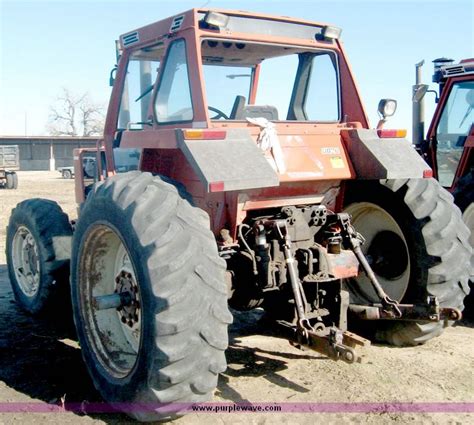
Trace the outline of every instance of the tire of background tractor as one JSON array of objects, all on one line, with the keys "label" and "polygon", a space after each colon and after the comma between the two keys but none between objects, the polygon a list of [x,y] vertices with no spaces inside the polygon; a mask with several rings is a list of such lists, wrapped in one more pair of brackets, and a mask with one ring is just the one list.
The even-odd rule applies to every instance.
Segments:
[{"label": "tire of background tractor", "polygon": [[456,189],[453,194],[454,198],[454,202],[458,205],[463,214],[463,219],[467,226],[471,231],[471,236],[469,240],[472,247],[474,248],[474,170],[471,170],[469,173],[459,180]]},{"label": "tire of background tractor", "polygon": [[7,189],[13,189],[14,187],[14,178],[12,173],[6,173],[5,178],[6,178],[5,187]]},{"label": "tire of background tractor", "polygon": [[[471,231],[469,242],[472,248],[474,249],[474,170],[472,170],[466,175],[460,179],[453,194],[455,203],[461,210],[463,214],[463,220]],[[474,285],[474,265],[471,269],[472,273],[470,277],[470,281],[471,293],[464,299],[465,311],[464,316],[474,320],[474,293],[473,289]]]},{"label": "tire of background tractor", "polygon": [[16,300],[21,307],[30,313],[34,314],[46,311],[49,306],[60,301],[60,297],[68,293],[70,248],[72,233],[72,229],[67,216],[55,201],[43,199],[30,199],[20,203],[13,209],[7,230],[6,249],[9,277]]},{"label": "tire of background tractor", "polygon": [[69,170],[63,170],[62,173],[62,177],[65,179],[72,179],[72,172]]},{"label": "tire of background tractor", "polygon": [[[355,182],[346,189],[345,210],[352,215],[352,222],[356,230],[367,239],[362,249],[372,262],[372,267],[384,289],[390,297],[404,303],[424,303],[429,295],[437,297],[442,307],[451,307],[463,309],[463,299],[469,292],[468,283],[472,258],[472,250],[468,241],[469,232],[462,221],[460,212],[453,202],[452,196],[433,179],[412,179],[408,180],[388,180],[365,182]],[[398,346],[421,344],[440,334],[444,323],[392,322],[379,321],[375,323],[376,329],[375,338]],[[347,284],[351,297],[351,302],[366,304],[378,301],[365,274],[361,274],[356,280],[358,285],[348,279]],[[362,322],[369,328],[370,323]]]},{"label": "tire of background tractor", "polygon": [[12,173],[13,181],[13,187],[11,188],[16,189],[18,188],[18,176],[16,172],[14,172]]},{"label": "tire of background tractor", "polygon": [[[85,203],[73,239],[71,289],[74,318],[83,357],[95,386],[108,402],[125,403],[124,412],[141,421],[163,420],[172,418],[179,414],[169,405],[167,411],[160,409],[159,403],[191,403],[210,400],[217,384],[218,374],[226,369],[225,350],[228,344],[227,325],[233,321],[227,306],[227,290],[225,280],[225,261],[219,257],[215,238],[209,228],[209,217],[205,212],[191,205],[188,194],[161,178],[135,171],[114,176],[94,186]],[[116,308],[98,310],[97,296],[115,293],[128,293],[129,303]]]}]

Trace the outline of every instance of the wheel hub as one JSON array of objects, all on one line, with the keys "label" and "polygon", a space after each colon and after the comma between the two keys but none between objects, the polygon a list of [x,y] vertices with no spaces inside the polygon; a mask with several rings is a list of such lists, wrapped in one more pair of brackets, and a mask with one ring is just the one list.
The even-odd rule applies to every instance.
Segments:
[{"label": "wheel hub", "polygon": [[127,376],[132,370],[137,360],[141,345],[142,335],[142,305],[139,282],[127,248],[119,235],[119,231],[111,226],[99,223],[92,226],[84,242],[84,254],[81,258],[81,267],[84,271],[81,295],[85,318],[89,331],[88,336],[92,349],[103,366],[113,375],[119,378]]},{"label": "wheel hub", "polygon": [[395,233],[391,231],[381,231],[375,235],[367,252],[371,259],[371,266],[376,274],[384,278],[392,280],[398,278],[403,274],[407,267],[408,261],[408,257],[403,240]]},{"label": "wheel hub", "polygon": [[122,297],[128,301],[116,308],[121,322],[131,328],[137,323],[139,322],[139,318],[140,302],[137,297],[138,293],[138,286],[133,278],[132,274],[126,271],[122,270],[116,278],[116,288],[114,292],[122,296]]},{"label": "wheel hub", "polygon": [[[356,230],[364,236],[365,242],[362,246],[363,253],[367,255],[370,264],[384,290],[392,300],[401,301],[408,288],[411,266],[407,242],[402,230],[391,214],[379,206],[369,202],[359,202],[349,205],[345,210],[352,215],[352,223]],[[378,302],[379,298],[371,286],[369,280],[365,274],[360,274],[357,280],[357,288],[353,288],[351,292],[351,302],[355,303]]]},{"label": "wheel hub", "polygon": [[31,297],[35,295],[39,289],[40,275],[40,270],[39,257],[37,245],[35,240],[29,229],[20,225],[13,239],[12,259],[13,265],[20,288],[25,295]]}]

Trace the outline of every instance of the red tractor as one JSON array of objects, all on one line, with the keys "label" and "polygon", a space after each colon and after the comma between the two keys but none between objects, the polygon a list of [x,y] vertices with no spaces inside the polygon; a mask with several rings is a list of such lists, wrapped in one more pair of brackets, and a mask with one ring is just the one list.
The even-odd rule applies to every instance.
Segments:
[{"label": "red tractor", "polygon": [[[95,179],[83,175],[82,160],[87,151],[76,151],[75,174],[79,216],[74,228],[56,203],[38,199],[23,201],[13,210],[7,233],[8,270],[17,301],[29,312],[39,312],[53,304],[59,288],[70,280],[74,318],[83,357],[96,387],[108,402],[127,402],[127,413],[141,420],[165,419],[173,415],[162,404],[208,401],[216,387],[218,375],[226,369],[227,327],[233,320],[227,304],[239,311],[262,307],[295,345],[307,347],[352,364],[360,359],[355,347],[369,342],[348,330],[348,325],[375,331],[373,337],[398,345],[418,345],[441,333],[443,327],[458,319],[467,292],[472,250],[467,241],[469,233],[449,195],[432,176],[432,170],[403,137],[403,131],[370,128],[340,38],[340,28],[298,19],[223,10],[195,9],[121,35],[118,64],[111,77],[113,87],[103,139],[98,142]],[[140,149],[137,171],[121,173],[115,167],[114,154],[125,149]],[[394,112],[395,102],[385,99],[378,107],[385,118]]]},{"label": "red tractor", "polygon": [[[434,90],[429,90],[428,85],[421,83],[421,69],[423,61],[416,65],[416,83],[413,87],[413,140],[415,145],[434,171],[434,175],[445,188],[453,195],[455,204],[460,208],[464,221],[471,232],[469,243],[474,248],[474,59],[465,59],[456,64],[451,59],[440,58],[433,61],[434,67],[433,82],[439,83],[439,94]],[[437,105],[426,138],[424,128],[424,99],[427,92],[434,93]],[[466,312],[470,317],[474,317],[474,298],[472,292],[465,300]],[[471,287],[474,279],[471,274]]]},{"label": "red tractor", "polygon": [[[455,202],[463,213],[463,218],[471,232],[470,244],[474,246],[474,178],[474,59],[465,59],[456,64],[451,59],[441,58],[433,61],[436,66],[432,81],[439,84],[439,96],[436,91],[428,90],[428,85],[421,83],[421,70],[422,62],[416,65],[417,69],[416,83],[413,87],[413,136],[414,143],[420,150],[434,171],[434,175],[445,188],[453,194]],[[426,139],[424,136],[424,97],[427,92],[434,92],[437,105]]]}]

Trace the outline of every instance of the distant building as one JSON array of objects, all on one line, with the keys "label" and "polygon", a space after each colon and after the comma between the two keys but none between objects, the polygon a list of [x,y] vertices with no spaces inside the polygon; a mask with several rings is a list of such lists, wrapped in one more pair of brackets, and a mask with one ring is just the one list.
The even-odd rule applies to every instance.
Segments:
[{"label": "distant building", "polygon": [[20,170],[54,170],[60,167],[69,166],[73,166],[73,149],[78,148],[95,147],[98,139],[97,137],[71,137],[63,136],[59,137],[47,136],[0,136],[0,145],[18,145],[20,153]]}]

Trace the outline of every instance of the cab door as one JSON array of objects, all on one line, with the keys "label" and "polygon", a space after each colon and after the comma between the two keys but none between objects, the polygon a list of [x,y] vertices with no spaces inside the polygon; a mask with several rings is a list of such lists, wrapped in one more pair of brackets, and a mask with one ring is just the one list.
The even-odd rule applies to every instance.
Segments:
[{"label": "cab door", "polygon": [[432,162],[436,177],[442,186],[451,191],[455,190],[458,179],[467,174],[473,166],[474,128],[474,81],[472,75],[449,81],[446,85],[433,121],[429,131],[429,138],[431,146],[430,158]]}]

